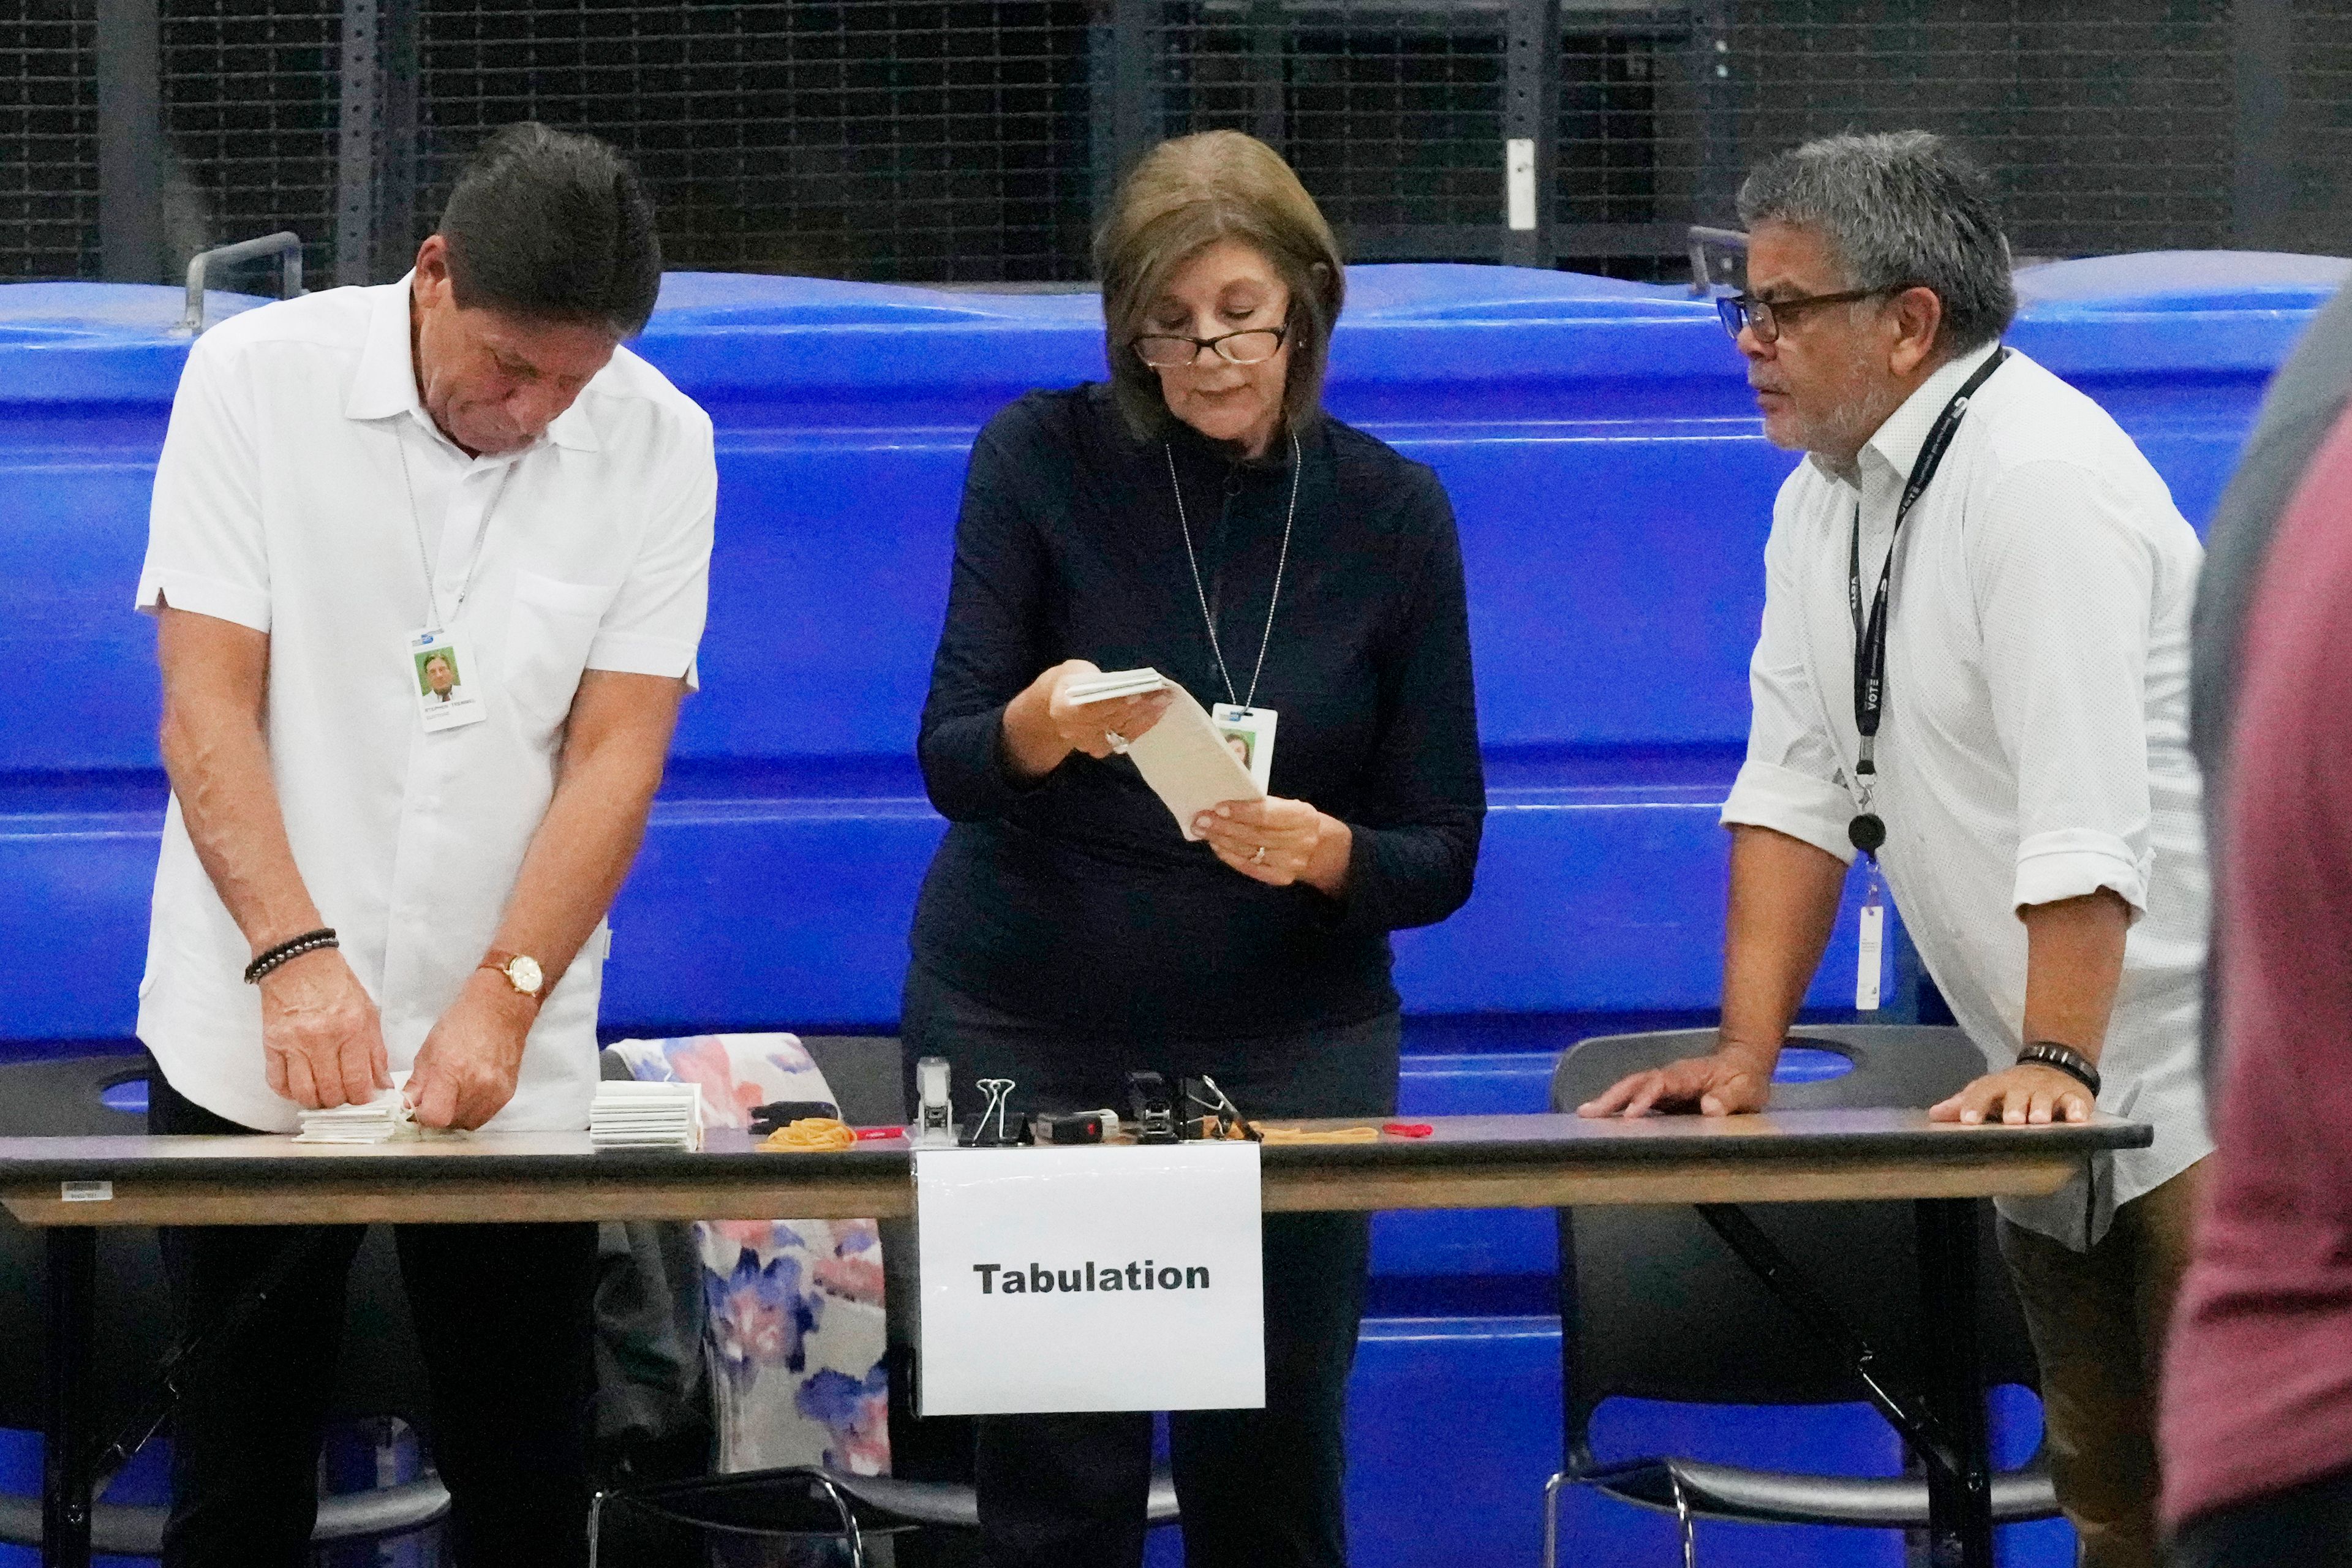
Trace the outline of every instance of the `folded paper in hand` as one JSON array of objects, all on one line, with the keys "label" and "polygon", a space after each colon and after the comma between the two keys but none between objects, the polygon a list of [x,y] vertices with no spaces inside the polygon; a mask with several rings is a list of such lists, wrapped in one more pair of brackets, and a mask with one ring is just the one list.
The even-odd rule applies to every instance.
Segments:
[{"label": "folded paper in hand", "polygon": [[1066,700],[1074,705],[1084,705],[1160,690],[1173,684],[1156,670],[1146,668],[1101,673],[1067,681],[1062,689]]},{"label": "folded paper in hand", "polygon": [[1171,693],[1171,704],[1151,729],[1129,742],[1124,753],[1172,814],[1185,840],[1198,839],[1191,825],[1197,816],[1228,801],[1263,801],[1266,795],[1229,746],[1208,714],[1184,688],[1150,668],[1111,672],[1068,682],[1063,689],[1066,700],[1080,704],[1164,689]]}]

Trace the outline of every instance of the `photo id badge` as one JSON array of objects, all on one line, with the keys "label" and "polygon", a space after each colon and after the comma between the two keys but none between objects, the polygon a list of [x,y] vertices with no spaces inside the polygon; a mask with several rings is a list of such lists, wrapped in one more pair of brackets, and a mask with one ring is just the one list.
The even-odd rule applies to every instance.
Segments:
[{"label": "photo id badge", "polygon": [[1227,745],[1246,768],[1260,789],[1271,793],[1270,779],[1278,713],[1265,707],[1248,708],[1231,704],[1215,704],[1211,710],[1212,722]]},{"label": "photo id badge", "polygon": [[425,731],[435,732],[462,727],[488,718],[469,649],[462,637],[445,629],[423,629],[408,635],[403,673],[415,697]]}]

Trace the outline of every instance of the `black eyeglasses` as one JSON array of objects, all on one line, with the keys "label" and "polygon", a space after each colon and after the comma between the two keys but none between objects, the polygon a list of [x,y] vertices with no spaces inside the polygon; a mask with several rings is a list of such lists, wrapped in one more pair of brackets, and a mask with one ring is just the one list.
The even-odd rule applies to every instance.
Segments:
[{"label": "black eyeglasses", "polygon": [[1807,311],[1834,304],[1850,303],[1877,296],[1899,292],[1908,284],[1766,300],[1747,293],[1718,297],[1715,303],[1727,331],[1736,340],[1746,328],[1763,344],[1777,342],[1784,324],[1794,324]]},{"label": "black eyeglasses", "polygon": [[1286,334],[1286,328],[1244,330],[1205,340],[1181,334],[1149,333],[1133,339],[1133,350],[1144,364],[1154,369],[1176,368],[1195,363],[1201,351],[1209,349],[1229,363],[1245,365],[1264,363],[1276,355]]}]

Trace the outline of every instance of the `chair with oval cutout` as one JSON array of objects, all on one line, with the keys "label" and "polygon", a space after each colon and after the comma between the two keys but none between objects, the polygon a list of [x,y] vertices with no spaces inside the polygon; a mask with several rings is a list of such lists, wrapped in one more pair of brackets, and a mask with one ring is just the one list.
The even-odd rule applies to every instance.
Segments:
[{"label": "chair with oval cutout", "polygon": [[[1696,1405],[1811,1405],[1853,1402],[1863,1395],[1853,1366],[1776,1296],[1692,1207],[1627,1205],[1559,1210],[1566,1468],[1546,1485],[1545,1568],[1557,1562],[1559,1495],[1569,1485],[1675,1516],[1685,1563],[1696,1563],[1695,1520],[1919,1529],[1928,1524],[1928,1485],[1924,1476],[1826,1475],[1713,1463],[1670,1455],[1603,1464],[1591,1453],[1591,1422],[1601,1403],[1615,1396]],[[1913,1349],[1918,1298],[1915,1238],[1909,1205],[1843,1202],[1767,1205],[1742,1211],[1802,1272],[1844,1323],[1898,1363]],[[1771,1100],[1775,1110],[1929,1106],[1986,1071],[1984,1057],[1958,1028],[1918,1026],[1808,1026],[1791,1036]],[[1715,1048],[1714,1029],[1591,1037],[1565,1053],[1552,1078],[1551,1109],[1568,1114],[1624,1076]],[[2039,1386],[2037,1366],[2005,1271],[1997,1259],[1976,1270],[1984,1385]],[[1992,1477],[1990,1503],[1998,1524],[2053,1518],[2058,1506],[2040,1456],[2022,1468]],[[1991,1258],[1990,1204],[1979,1204],[1980,1257]]]}]

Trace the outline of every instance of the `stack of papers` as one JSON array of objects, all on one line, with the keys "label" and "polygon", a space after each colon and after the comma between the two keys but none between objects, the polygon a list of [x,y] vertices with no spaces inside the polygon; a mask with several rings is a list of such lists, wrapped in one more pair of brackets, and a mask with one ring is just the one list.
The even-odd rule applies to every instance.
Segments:
[{"label": "stack of papers", "polygon": [[1072,704],[1081,705],[1139,695],[1165,689],[1171,682],[1153,668],[1142,668],[1099,673],[1095,676],[1069,681],[1064,688],[1064,694]]},{"label": "stack of papers", "polygon": [[303,1110],[298,1113],[299,1129],[295,1141],[313,1143],[373,1144],[420,1134],[404,1098],[407,1072],[393,1073],[393,1088],[381,1091],[366,1103],[323,1110]]},{"label": "stack of papers", "polygon": [[657,1148],[699,1150],[703,1142],[704,1110],[698,1085],[685,1082],[618,1080],[600,1082],[592,1103],[590,1134],[593,1148]]}]

